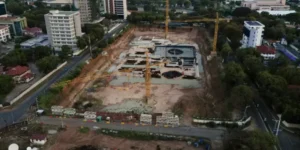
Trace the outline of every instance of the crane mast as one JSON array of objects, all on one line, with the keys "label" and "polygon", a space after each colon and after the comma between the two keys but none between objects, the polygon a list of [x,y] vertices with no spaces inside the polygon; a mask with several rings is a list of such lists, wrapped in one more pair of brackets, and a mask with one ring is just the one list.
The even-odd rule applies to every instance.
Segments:
[{"label": "crane mast", "polygon": [[166,0],[166,12],[165,16],[166,14],[165,19],[165,39],[169,38],[168,37],[168,31],[169,17],[169,0]]}]

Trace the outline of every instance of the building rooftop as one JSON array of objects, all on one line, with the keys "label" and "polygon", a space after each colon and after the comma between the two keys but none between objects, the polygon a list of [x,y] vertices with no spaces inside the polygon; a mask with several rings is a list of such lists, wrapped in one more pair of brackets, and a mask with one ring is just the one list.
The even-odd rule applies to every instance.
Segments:
[{"label": "building rooftop", "polygon": [[34,38],[33,38],[21,43],[20,45],[23,47],[27,47],[38,46],[45,46],[49,45],[48,35],[42,35],[38,36]]},{"label": "building rooftop", "polygon": [[41,32],[43,30],[40,28],[36,27],[28,28],[30,27],[23,29],[27,32]]},{"label": "building rooftop", "polygon": [[265,54],[275,54],[276,52],[276,50],[274,48],[264,45],[260,46],[257,46],[257,49],[260,53]]},{"label": "building rooftop", "polygon": [[50,4],[72,4],[73,2],[73,0],[43,0],[43,3]]},{"label": "building rooftop", "polygon": [[0,21],[8,21],[13,20],[19,18],[17,17],[13,17],[10,16],[6,17],[0,17]]},{"label": "building rooftop", "polygon": [[14,76],[20,75],[24,73],[30,69],[26,66],[15,66],[17,67],[13,67],[9,69],[6,73],[7,75]]},{"label": "building rooftop", "polygon": [[45,140],[47,136],[48,135],[42,134],[33,134],[30,139],[37,140]]},{"label": "building rooftop", "polygon": [[65,11],[55,10],[51,10],[50,9],[49,14],[54,15],[71,15],[79,12],[77,11]]},{"label": "building rooftop", "polygon": [[6,28],[10,26],[4,25],[0,25],[0,30]]},{"label": "building rooftop", "polygon": [[251,26],[265,26],[263,24],[258,21],[245,21],[245,23]]}]

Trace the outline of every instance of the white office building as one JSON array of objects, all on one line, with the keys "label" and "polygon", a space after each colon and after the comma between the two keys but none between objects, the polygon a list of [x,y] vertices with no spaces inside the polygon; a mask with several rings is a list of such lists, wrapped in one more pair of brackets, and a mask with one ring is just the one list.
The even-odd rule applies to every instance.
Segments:
[{"label": "white office building", "polygon": [[262,41],[263,37],[262,39],[264,28],[265,26],[261,23],[257,21],[245,21],[244,24],[243,33],[243,37],[241,43],[242,43],[242,47],[245,48],[250,47],[254,47],[254,48],[261,45]]},{"label": "white office building", "polygon": [[7,25],[0,25],[0,41],[5,42],[6,42],[10,39],[11,39],[10,31],[9,30],[9,26]]},{"label": "white office building", "polygon": [[45,19],[47,32],[51,46],[57,50],[61,50],[61,46],[66,45],[70,46],[73,50],[77,50],[77,41],[76,37],[84,35],[81,31],[81,26],[80,13],[77,11],[66,11],[52,10],[47,14],[44,15]]}]

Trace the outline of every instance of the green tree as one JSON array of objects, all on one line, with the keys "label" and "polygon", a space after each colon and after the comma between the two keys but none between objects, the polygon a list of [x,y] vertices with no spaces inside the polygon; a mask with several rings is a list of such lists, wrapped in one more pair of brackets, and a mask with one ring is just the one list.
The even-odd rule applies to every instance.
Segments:
[{"label": "green tree", "polygon": [[263,91],[264,92],[270,92],[277,95],[284,94],[287,88],[287,81],[282,77],[277,75],[273,75],[266,71],[262,71],[264,72],[259,72],[256,78],[256,80],[258,84]]},{"label": "green tree", "polygon": [[257,131],[259,130],[251,131],[245,131],[237,130],[230,133],[225,137],[224,143],[224,149],[227,150],[242,150],[240,149],[249,150],[272,150],[276,144],[277,142],[276,137],[273,135],[267,132]]},{"label": "green tree", "polygon": [[232,50],[229,44],[226,42],[226,43],[222,45],[221,54],[224,60],[225,59],[232,53]]},{"label": "green tree", "polygon": [[189,8],[191,6],[191,2],[189,0],[185,0],[184,3],[185,8]]},{"label": "green tree", "polygon": [[224,72],[225,72],[224,80],[227,84],[231,86],[238,85],[244,83],[245,79],[246,79],[246,75],[243,70],[241,66],[239,64],[232,62],[231,62],[226,65],[225,66]]},{"label": "green tree", "polygon": [[34,56],[36,60],[39,59],[49,56],[52,54],[52,51],[50,47],[46,46],[37,46],[39,47],[35,47],[34,50]]},{"label": "green tree", "polygon": [[61,10],[66,11],[71,11],[72,9],[70,5],[66,5],[62,7],[61,6]]},{"label": "green tree", "polygon": [[48,56],[46,57],[45,57],[37,61],[37,63],[36,63],[38,68],[40,72],[47,73],[51,71],[57,67],[60,62],[60,59],[56,56]]},{"label": "green tree", "polygon": [[62,60],[66,60],[70,57],[74,55],[73,54],[72,48],[66,45],[64,45],[61,47],[61,51],[59,53],[59,58]]},{"label": "green tree", "polygon": [[11,13],[15,15],[22,15],[25,9],[24,10],[24,5],[14,0],[10,0],[9,2],[8,0],[7,6],[7,10]]},{"label": "green tree", "polygon": [[11,66],[22,65],[26,65],[27,63],[26,56],[22,50],[18,49],[14,50],[10,52],[5,56],[4,56],[0,62],[5,66]]},{"label": "green tree", "polygon": [[81,48],[79,49],[84,49],[89,43],[88,36],[86,35],[81,36],[83,37],[77,37],[77,47]]},{"label": "green tree", "polygon": [[236,17],[246,17],[251,13],[251,9],[247,7],[239,7],[235,9],[232,13],[233,16]]},{"label": "green tree", "polygon": [[7,75],[0,75],[0,95],[5,95],[12,91],[15,86],[14,81],[12,77]]},{"label": "green tree", "polygon": [[244,60],[243,63],[243,67],[248,75],[249,75],[250,78],[255,79],[257,73],[263,71],[265,69],[264,66],[264,65],[261,58],[259,57],[258,57],[251,55],[247,55]]},{"label": "green tree", "polygon": [[238,105],[236,106],[244,107],[250,104],[254,97],[254,94],[252,88],[248,86],[244,85],[240,85],[233,87],[233,89],[231,91],[230,96],[230,100],[233,102],[231,103]]},{"label": "green tree", "polygon": [[241,48],[243,49],[238,49],[236,53],[236,55],[238,59],[240,62],[244,62],[245,58],[247,58],[249,56],[253,56],[258,58],[261,57],[259,52],[254,48]]}]

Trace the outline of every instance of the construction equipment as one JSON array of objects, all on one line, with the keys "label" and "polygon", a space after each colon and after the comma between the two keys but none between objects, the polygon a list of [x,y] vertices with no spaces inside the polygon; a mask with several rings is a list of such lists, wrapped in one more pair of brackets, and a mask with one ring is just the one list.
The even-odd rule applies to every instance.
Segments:
[{"label": "construction equipment", "polygon": [[214,36],[213,43],[213,49],[211,53],[211,56],[215,56],[216,54],[217,40],[218,36],[219,22],[222,21],[226,21],[228,22],[232,19],[224,18],[219,18],[219,15],[217,11],[216,13],[216,18],[212,19],[210,18],[196,19],[180,20],[172,20],[172,22],[182,22],[186,23],[199,22],[215,22]]}]

